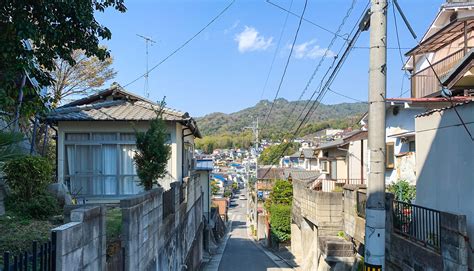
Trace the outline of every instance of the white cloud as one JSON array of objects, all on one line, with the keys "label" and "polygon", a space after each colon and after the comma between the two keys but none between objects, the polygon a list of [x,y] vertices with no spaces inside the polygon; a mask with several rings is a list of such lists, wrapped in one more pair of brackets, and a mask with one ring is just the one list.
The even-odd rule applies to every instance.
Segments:
[{"label": "white cloud", "polygon": [[[322,48],[317,44],[315,39],[308,41],[301,44],[295,45],[293,50],[294,54],[294,57],[298,59],[305,59],[303,58],[316,59],[322,57],[328,57],[328,58],[336,56],[336,55],[333,51],[329,50],[326,48]],[[291,49],[291,45],[287,47]]]},{"label": "white cloud", "polygon": [[261,50],[263,51],[267,49],[272,45],[273,37],[266,38],[258,32],[255,28],[251,27],[245,26],[245,29],[240,33],[236,35],[234,40],[238,43],[238,50],[242,53],[250,51],[254,51]]},{"label": "white cloud", "polygon": [[240,22],[240,20],[236,20],[233,24],[233,25],[226,29],[224,29],[224,34],[227,34],[239,26]]}]

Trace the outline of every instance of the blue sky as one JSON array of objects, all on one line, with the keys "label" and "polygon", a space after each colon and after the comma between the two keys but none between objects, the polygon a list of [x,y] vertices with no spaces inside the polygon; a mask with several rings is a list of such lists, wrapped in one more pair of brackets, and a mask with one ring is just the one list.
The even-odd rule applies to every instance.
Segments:
[{"label": "blue sky", "polygon": [[[254,105],[262,98],[272,100],[276,92],[298,23],[299,19],[290,15],[284,32],[279,50],[276,50],[286,13],[262,0],[238,0],[213,24],[170,59],[149,74],[150,100],[160,100],[165,95],[169,107],[189,112],[193,116],[201,116],[213,112],[234,112]],[[118,73],[114,80],[123,86],[145,72],[145,43],[136,34],[152,37],[158,43],[151,47],[149,61],[151,66],[158,62],[198,31],[222,10],[232,0],[200,1],[169,1],[136,0],[126,1],[127,13],[121,13],[111,10],[97,14],[98,21],[112,30],[112,40],[102,42],[109,47],[114,58],[114,67]],[[303,21],[293,54],[279,96],[291,100],[297,100],[326,49],[333,35]],[[369,50],[363,47],[369,46],[369,32],[364,32],[356,45],[350,56],[331,88],[356,99],[366,100],[368,89],[368,70]],[[352,0],[309,0],[304,17],[334,32],[351,4]],[[418,36],[422,36],[444,1],[440,0],[398,0]],[[399,51],[395,49],[388,49],[388,97],[398,97],[401,92],[403,72]],[[354,8],[340,34],[349,33],[367,4],[367,0],[357,0]],[[397,19],[402,53],[416,44],[398,15]],[[317,86],[333,59],[326,57],[322,66],[304,97],[308,98]],[[392,6],[388,13],[388,47],[397,47]],[[324,98],[323,103],[353,102],[330,92]],[[127,90],[144,95],[144,79],[127,86]],[[294,0],[291,10],[300,15],[304,5],[304,0]],[[267,86],[262,96],[264,84],[275,52],[276,58]],[[338,38],[331,49],[330,56],[344,45],[344,39]],[[271,0],[276,4],[288,8],[292,0]],[[405,77],[403,91],[409,90],[409,81]]]}]

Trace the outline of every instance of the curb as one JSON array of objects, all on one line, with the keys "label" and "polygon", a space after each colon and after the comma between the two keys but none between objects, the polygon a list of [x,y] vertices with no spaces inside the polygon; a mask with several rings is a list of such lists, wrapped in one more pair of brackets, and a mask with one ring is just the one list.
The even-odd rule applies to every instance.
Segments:
[{"label": "curb", "polygon": [[228,240],[232,234],[231,235],[232,227],[232,220],[228,220],[226,223],[226,231],[224,235],[223,240],[220,244],[217,250],[217,254],[211,255],[210,260],[200,269],[203,271],[217,271],[218,269],[227,244]]},{"label": "curb", "polygon": [[[289,269],[294,270],[295,267],[291,264],[281,257],[267,250],[259,243],[252,237],[254,236],[249,236],[249,240],[250,238],[254,244],[264,253],[280,268],[287,270]],[[283,264],[280,262],[284,262],[284,264]]]}]

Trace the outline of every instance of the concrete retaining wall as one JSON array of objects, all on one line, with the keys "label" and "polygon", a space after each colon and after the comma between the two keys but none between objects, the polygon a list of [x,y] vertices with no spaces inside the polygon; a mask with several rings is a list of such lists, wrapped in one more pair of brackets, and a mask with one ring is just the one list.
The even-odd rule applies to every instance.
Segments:
[{"label": "concrete retaining wall", "polygon": [[58,227],[52,230],[56,237],[56,262],[57,270],[105,270],[106,264],[106,237],[105,216],[106,208],[98,206],[94,207],[89,206],[71,210],[71,222]]},{"label": "concrete retaining wall", "polygon": [[190,178],[187,184],[186,199],[180,204],[180,194],[179,183],[170,184],[171,201],[166,208],[173,208],[167,216],[163,218],[163,189],[155,189],[126,200],[121,201],[123,221],[122,232],[122,243],[125,249],[125,270],[197,270],[202,259],[203,239],[203,217],[201,189],[198,179]]}]

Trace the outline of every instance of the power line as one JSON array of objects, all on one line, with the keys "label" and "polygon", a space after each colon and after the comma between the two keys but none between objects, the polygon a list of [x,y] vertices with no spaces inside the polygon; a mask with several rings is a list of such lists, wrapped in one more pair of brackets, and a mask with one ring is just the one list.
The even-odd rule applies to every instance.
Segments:
[{"label": "power line", "polygon": [[234,4],[236,0],[232,0],[226,7],[202,28],[187,40],[184,43],[178,47],[154,66],[146,73],[141,75],[135,79],[128,83],[123,86],[124,88],[134,83],[140,79],[146,76],[147,74],[155,69],[165,62],[183,48],[205,30],[221,16]]},{"label": "power line", "polygon": [[[270,67],[261,93],[260,100],[262,100],[265,91],[271,74],[275,60],[281,44],[282,39],[287,23],[289,17],[289,13],[287,13],[284,21],[283,25],[277,45],[276,49],[274,53]],[[291,10],[293,4],[293,0],[291,0],[289,8]]]},{"label": "power line", "polygon": [[[338,62],[332,71],[332,72],[328,79],[325,83],[323,88],[319,92],[317,97],[310,108],[307,112],[297,128],[291,137],[290,142],[294,140],[310,115],[316,110],[320,103],[319,101],[324,97],[327,91],[337,75],[348,56],[354,44],[357,40],[363,30],[367,27],[367,23],[366,18],[369,13],[369,9],[365,9],[363,17],[362,15],[359,25],[358,23],[359,27],[356,32],[348,43],[347,46]],[[288,142],[284,147],[278,156],[273,159],[272,163],[274,163],[275,158],[279,158],[285,153],[288,148],[290,144]],[[270,167],[265,174],[267,174],[270,169]],[[317,89],[313,92],[316,93]],[[357,27],[355,26],[353,30]],[[299,120],[297,119],[295,123]]]},{"label": "power line", "polygon": [[[329,33],[334,34],[336,33],[332,31],[327,28],[320,25],[314,22],[303,17],[303,15],[301,15],[301,16],[277,4],[270,1],[271,0],[266,0],[266,2],[288,13],[301,19],[306,22],[307,22],[316,27]],[[341,35],[338,34],[337,36],[342,39],[346,41],[348,40],[345,36]]]},{"label": "power line", "polygon": [[299,21],[298,26],[295,33],[291,48],[286,62],[285,65],[283,73],[280,79],[279,85],[272,103],[270,109],[267,114],[263,125],[264,128],[266,124],[271,113],[277,98],[281,89],[281,87],[285,77],[294,48],[301,26],[303,17],[307,7],[307,4],[308,0],[305,0],[305,4],[303,8],[302,14]]},{"label": "power line", "polygon": [[366,101],[364,101],[354,98],[351,97],[341,93],[333,90],[334,89],[328,88],[328,92],[329,91],[335,94],[348,99],[358,102],[365,103],[369,103]]},{"label": "power line", "polygon": [[[474,138],[466,124],[464,120],[461,116],[456,107],[452,99],[452,97],[448,96],[449,97],[445,97],[451,104],[457,116],[470,138],[472,142],[474,142]],[[405,23],[407,27],[410,31],[414,40],[417,42],[419,47],[422,48],[421,43],[417,38],[403,12],[400,6],[398,5],[397,0],[393,0],[395,6],[404,20]],[[437,80],[442,88],[442,93],[444,93],[443,89],[444,89],[443,83],[442,82],[439,76],[433,66],[431,62],[426,55],[426,50],[422,49],[423,51],[424,56],[430,68],[434,74]]]},{"label": "power line", "polygon": [[334,44],[337,37],[342,30],[354,7],[357,0],[353,0],[350,6],[338,27],[337,31],[334,34],[324,54],[310,77],[303,90],[298,99],[298,102],[294,104],[293,108],[290,112],[290,115],[286,119],[284,123],[283,127],[286,127],[286,125],[289,120],[293,114],[299,101],[301,101],[304,95],[311,84],[316,75],[323,63],[328,53]]},{"label": "power line", "polygon": [[[289,129],[292,129],[297,120],[301,118],[304,112],[309,105],[311,101],[318,91],[321,91],[322,84],[324,81],[327,75],[332,68],[335,63],[336,59],[335,57],[332,63],[321,80],[319,86],[313,92],[310,98],[306,103],[303,109],[300,113],[298,117],[296,119],[294,124],[290,126],[291,128]],[[366,16],[369,5],[369,3],[368,2],[363,12],[360,16],[358,21],[361,22],[357,25],[356,23],[350,32],[352,36],[352,34],[355,30],[363,24],[364,18]],[[338,53],[339,56],[344,47],[341,47],[341,48]],[[290,115],[285,122],[286,123],[291,115]]]}]

